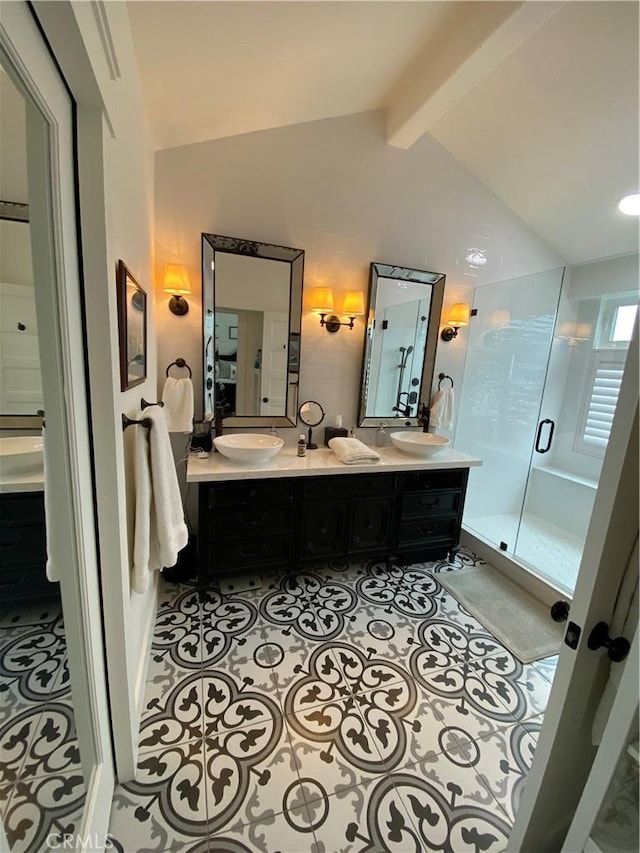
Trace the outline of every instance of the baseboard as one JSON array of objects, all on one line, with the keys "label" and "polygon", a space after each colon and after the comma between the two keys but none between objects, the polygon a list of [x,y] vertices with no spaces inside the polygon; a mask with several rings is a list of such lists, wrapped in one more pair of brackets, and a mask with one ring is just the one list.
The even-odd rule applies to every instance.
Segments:
[{"label": "baseboard", "polygon": [[[87,795],[85,799],[81,824],[77,827],[73,838],[74,846],[68,849],[92,851],[90,853],[103,853],[103,851],[112,849],[108,833],[114,787],[112,765],[98,764],[93,767],[87,786]],[[64,841],[59,848],[64,849]]]},{"label": "baseboard", "polygon": [[[155,583],[153,601],[153,606],[149,607],[146,622],[142,636],[142,652],[139,657],[135,683],[134,698],[136,714],[136,719],[139,724],[142,714],[142,708],[144,700],[147,677],[149,667],[153,637],[158,605],[159,579],[159,572],[153,572],[152,577]],[[137,731],[136,733],[136,744],[137,742]]]},{"label": "baseboard", "polygon": [[561,598],[571,603],[572,595],[538,576],[532,569],[521,564],[511,556],[499,550],[491,543],[463,527],[459,543],[476,554],[511,581],[548,607]]}]

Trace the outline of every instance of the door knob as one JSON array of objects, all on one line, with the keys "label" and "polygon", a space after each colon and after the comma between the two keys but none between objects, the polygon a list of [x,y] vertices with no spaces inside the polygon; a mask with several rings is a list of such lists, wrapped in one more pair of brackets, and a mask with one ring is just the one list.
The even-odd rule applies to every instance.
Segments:
[{"label": "door knob", "polygon": [[587,644],[589,649],[594,650],[601,648],[607,648],[610,660],[614,662],[621,662],[626,658],[630,650],[630,644],[624,637],[620,637],[613,639],[609,636],[607,623],[599,621],[590,633]]},{"label": "door knob", "polygon": [[570,603],[564,600],[559,600],[553,604],[550,610],[550,614],[553,620],[557,622],[563,622],[567,620],[570,609]]}]

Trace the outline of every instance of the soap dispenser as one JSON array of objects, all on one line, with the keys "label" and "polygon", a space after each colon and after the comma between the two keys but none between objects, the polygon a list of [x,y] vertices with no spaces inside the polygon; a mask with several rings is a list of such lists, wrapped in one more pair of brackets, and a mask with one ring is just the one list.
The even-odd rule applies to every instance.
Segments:
[{"label": "soap dispenser", "polygon": [[376,445],[383,448],[387,443],[387,436],[385,427],[386,425],[382,422],[381,422],[377,431],[376,432]]}]

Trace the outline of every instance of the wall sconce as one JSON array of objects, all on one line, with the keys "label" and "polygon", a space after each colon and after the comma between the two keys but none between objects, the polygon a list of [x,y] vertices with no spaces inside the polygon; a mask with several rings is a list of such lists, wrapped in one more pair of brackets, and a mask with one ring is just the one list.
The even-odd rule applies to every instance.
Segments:
[{"label": "wall sconce", "polygon": [[557,337],[561,339],[567,340],[568,346],[573,347],[577,347],[581,343],[590,340],[591,336],[591,327],[589,323],[575,323],[570,321],[561,324]]},{"label": "wall sconce", "polygon": [[470,307],[465,303],[455,303],[449,311],[446,322],[448,324],[442,329],[440,337],[445,341],[451,341],[458,333],[458,329],[469,325],[470,311]]},{"label": "wall sconce", "polygon": [[312,293],[312,312],[320,314],[320,324],[326,328],[328,332],[334,333],[338,331],[341,326],[347,326],[353,330],[355,317],[364,314],[364,295],[362,291],[349,291],[345,293],[342,313],[349,317],[349,322],[341,322],[339,318],[334,312],[333,293],[331,287],[315,287]]},{"label": "wall sconce", "polygon": [[189,305],[184,296],[191,294],[191,288],[188,273],[186,269],[183,265],[175,264],[166,264],[164,269],[163,278],[163,290],[173,295],[169,302],[169,310],[174,314],[180,316],[185,315],[189,310]]}]

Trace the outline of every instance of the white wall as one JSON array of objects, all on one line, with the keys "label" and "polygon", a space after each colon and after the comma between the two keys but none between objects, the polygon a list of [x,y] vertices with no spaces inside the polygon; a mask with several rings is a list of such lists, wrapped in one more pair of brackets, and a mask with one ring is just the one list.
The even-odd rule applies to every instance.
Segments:
[{"label": "white wall", "polygon": [[[367,290],[370,261],[378,261],[446,273],[445,308],[475,285],[560,266],[562,261],[520,220],[427,134],[408,151],[386,145],[383,113],[368,112],[164,150],[156,153],[156,272],[172,260],[187,264],[193,283],[200,282],[200,232],[212,232],[306,249],[301,360],[300,399],[314,398],[322,404],[329,417],[341,412],[348,427],[356,422],[364,328],[359,319],[354,330],[343,329],[333,336],[320,327],[318,317],[310,312],[309,293],[316,285],[329,284],[338,290]],[[164,367],[180,355],[192,365],[197,390],[201,382],[201,337],[200,296],[195,291],[190,298],[191,309],[187,317],[176,317],[167,311],[168,295],[158,293],[159,377],[164,377]],[[439,344],[435,368],[461,378],[466,335],[463,329],[455,341]],[[474,269],[464,259],[471,247],[486,251],[487,265]],[[291,441],[295,441],[296,429],[281,431]]]},{"label": "white wall", "polygon": [[[121,781],[134,776],[138,728],[156,601],[156,585],[153,581],[145,595],[131,593],[130,574],[133,534],[132,429],[122,434],[121,413],[137,414],[141,396],[155,400],[157,358],[152,277],[153,155],[133,50],[125,3],[90,4],[76,1],[56,3],[35,2],[36,12],[78,105],[80,208],[88,337],[87,342],[95,460],[100,553],[112,721],[116,738],[116,768]],[[118,331],[115,273],[118,259],[122,259],[148,294],[148,374],[146,382],[127,392],[120,392]]]}]

